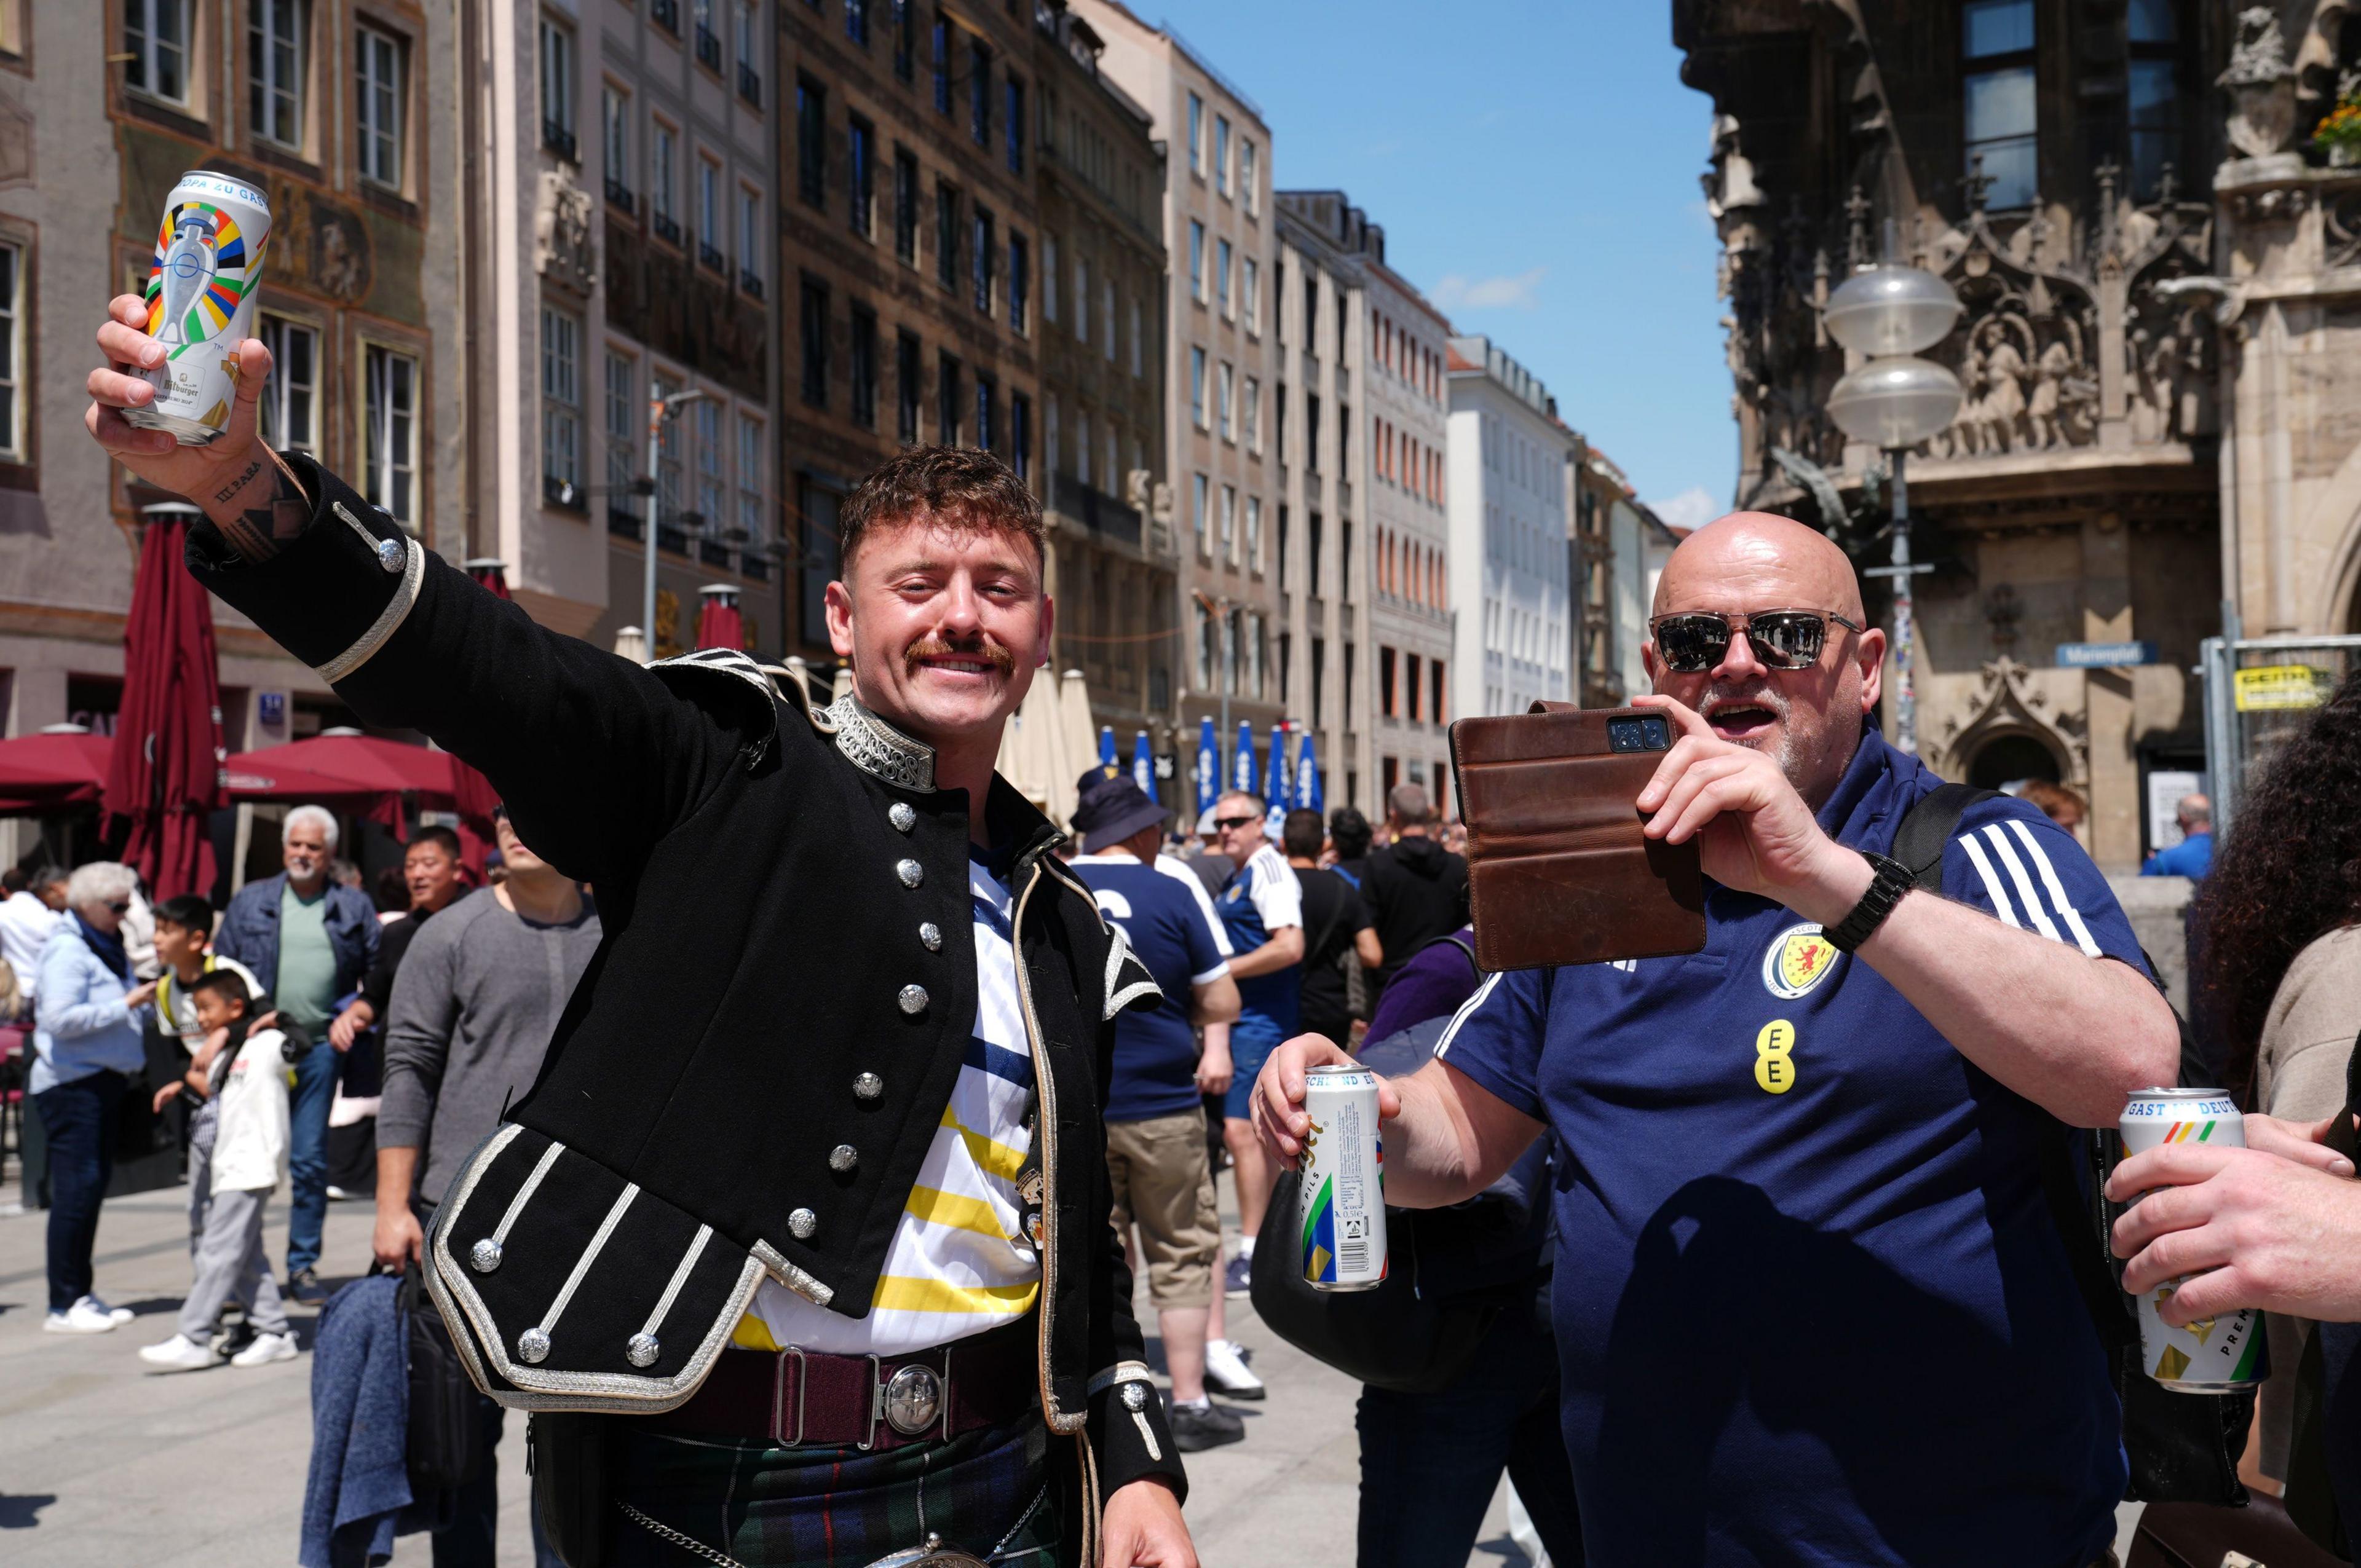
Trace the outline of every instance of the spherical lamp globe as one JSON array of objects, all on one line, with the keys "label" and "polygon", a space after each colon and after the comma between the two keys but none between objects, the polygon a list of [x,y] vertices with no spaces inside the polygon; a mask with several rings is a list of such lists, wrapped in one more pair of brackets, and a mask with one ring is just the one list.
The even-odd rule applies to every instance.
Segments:
[{"label": "spherical lamp globe", "polygon": [[1828,330],[1841,346],[1872,357],[1917,354],[1934,345],[1948,334],[1963,307],[1947,281],[1921,269],[1888,263],[1857,273],[1844,281],[1830,296],[1823,315]]},{"label": "spherical lamp globe", "polygon": [[1848,436],[1888,451],[1909,449],[1948,427],[1958,413],[1963,396],[1960,382],[1949,369],[1915,356],[1874,358],[1839,379],[1827,400],[1828,414]]}]

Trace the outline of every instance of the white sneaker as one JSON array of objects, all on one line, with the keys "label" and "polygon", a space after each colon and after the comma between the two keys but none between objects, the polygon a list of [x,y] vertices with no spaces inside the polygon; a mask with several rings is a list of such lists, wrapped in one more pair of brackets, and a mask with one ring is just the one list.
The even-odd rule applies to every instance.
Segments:
[{"label": "white sneaker", "polygon": [[184,1335],[176,1333],[165,1342],[142,1347],[138,1353],[142,1361],[161,1370],[174,1372],[204,1369],[217,1365],[216,1358],[208,1346],[192,1342]]},{"label": "white sneaker", "polygon": [[82,1299],[97,1310],[107,1315],[114,1323],[119,1325],[132,1321],[137,1314],[129,1309],[115,1307],[93,1293]]},{"label": "white sneaker", "polygon": [[295,1359],[299,1350],[291,1334],[265,1332],[258,1335],[249,1346],[230,1358],[231,1365],[237,1367],[252,1367]]},{"label": "white sneaker", "polygon": [[1241,1348],[1234,1341],[1210,1340],[1206,1343],[1205,1377],[1207,1387],[1232,1399],[1259,1400],[1266,1397],[1266,1386],[1246,1365]]},{"label": "white sneaker", "polygon": [[53,1310],[48,1313],[44,1324],[45,1332],[87,1334],[111,1332],[119,1325],[115,1318],[93,1304],[91,1298],[83,1297],[64,1311]]}]

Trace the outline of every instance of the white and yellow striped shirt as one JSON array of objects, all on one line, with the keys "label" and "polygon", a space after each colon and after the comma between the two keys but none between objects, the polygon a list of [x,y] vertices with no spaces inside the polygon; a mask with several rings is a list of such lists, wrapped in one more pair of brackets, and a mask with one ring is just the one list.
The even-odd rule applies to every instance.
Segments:
[{"label": "white and yellow striped shirt", "polygon": [[970,873],[978,987],[977,1014],[958,1079],[895,1232],[867,1317],[855,1319],[821,1308],[766,1278],[733,1338],[741,1348],[774,1350],[791,1345],[830,1354],[898,1355],[983,1332],[1031,1310],[1040,1285],[1040,1258],[1025,1235],[1016,1180],[1032,1136],[1023,1123],[1033,1088],[1033,1069],[1016,994],[1011,895],[984,867],[970,860]]}]

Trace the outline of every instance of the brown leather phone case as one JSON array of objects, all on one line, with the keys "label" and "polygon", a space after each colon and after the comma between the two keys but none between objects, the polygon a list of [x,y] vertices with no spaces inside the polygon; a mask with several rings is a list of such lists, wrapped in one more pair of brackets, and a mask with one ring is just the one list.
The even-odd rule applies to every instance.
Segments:
[{"label": "brown leather phone case", "polygon": [[1697,843],[1672,846],[1644,838],[1636,797],[1660,763],[1674,734],[1666,715],[1648,709],[1580,709],[1565,704],[1539,703],[1526,715],[1460,719],[1450,728],[1453,760],[1467,839],[1477,962],[1488,971],[1694,953],[1707,943]]}]

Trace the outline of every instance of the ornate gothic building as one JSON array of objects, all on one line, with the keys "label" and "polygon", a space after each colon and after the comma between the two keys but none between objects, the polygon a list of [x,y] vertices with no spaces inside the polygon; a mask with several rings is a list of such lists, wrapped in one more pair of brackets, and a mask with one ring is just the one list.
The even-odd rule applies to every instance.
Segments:
[{"label": "ornate gothic building", "polygon": [[[1712,96],[1715,118],[1707,196],[1718,225],[1741,466],[1735,500],[1826,526],[1865,564],[1886,557],[1884,457],[1838,432],[1824,401],[1849,362],[1822,326],[1819,308],[1850,269],[1889,254],[1948,279],[1966,310],[1930,356],[1955,370],[1966,394],[1956,420],[1909,457],[1914,554],[1936,569],[1916,579],[1920,749],[1946,774],[1988,784],[2035,775],[2064,780],[2092,801],[2087,840],[2103,865],[2127,868],[2150,844],[2147,773],[2202,766],[2196,645],[2235,610],[2247,634],[2352,630],[2361,566],[2361,171],[2312,142],[2314,127],[2356,83],[2342,0],[2241,7],[2211,0],[1674,0],[1686,81]],[[2062,644],[2133,643],[2121,663],[2084,666]]]}]

